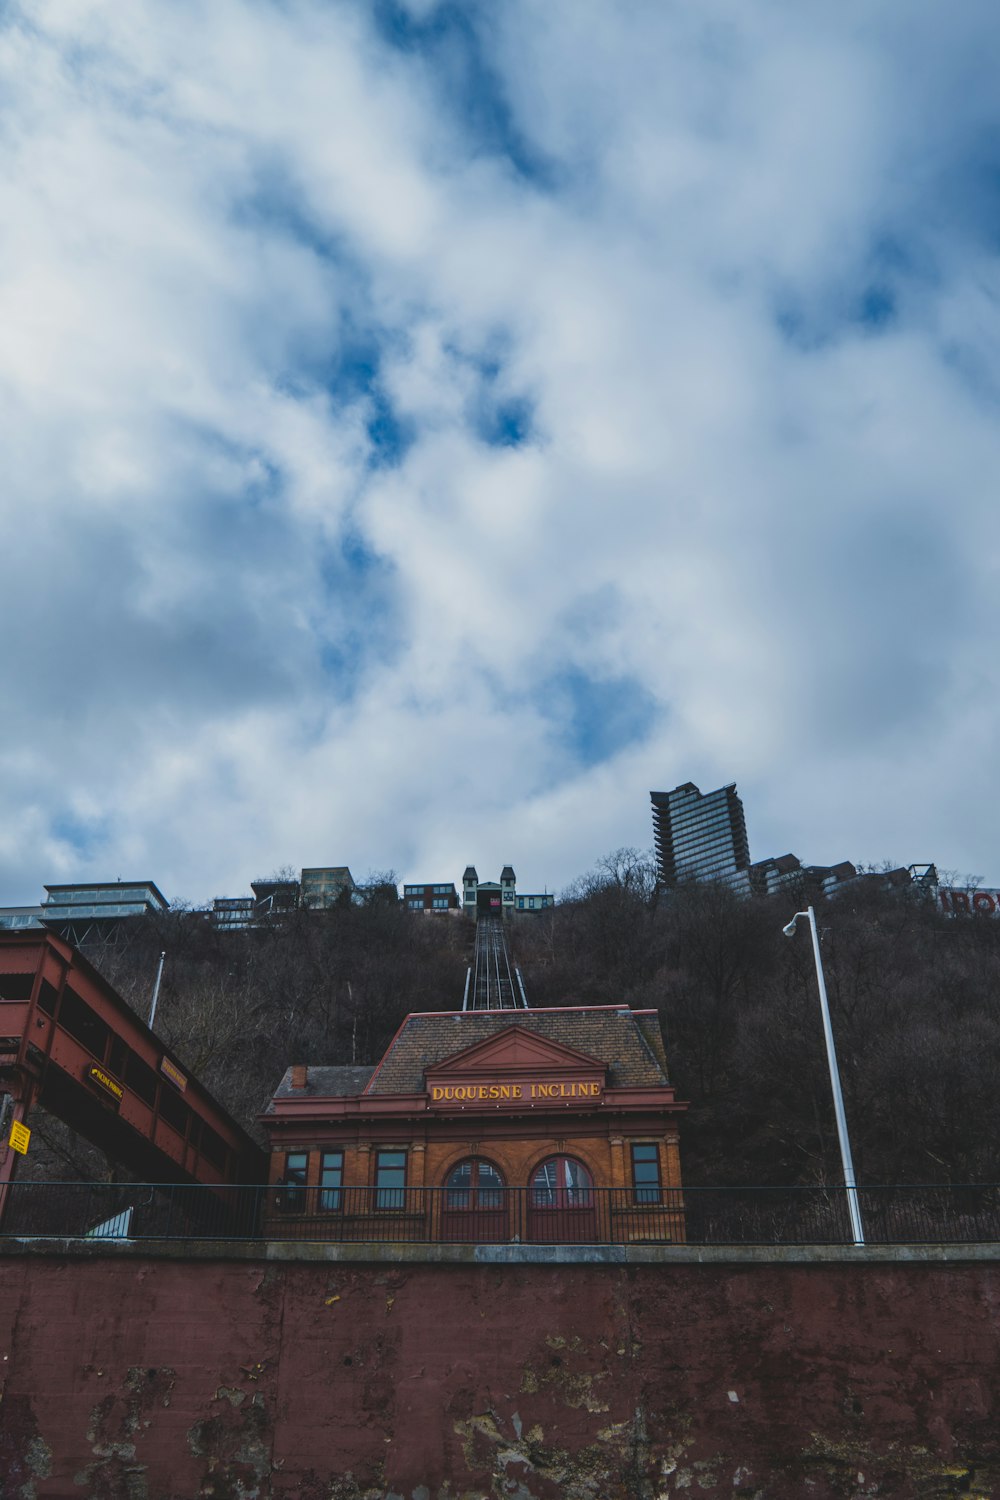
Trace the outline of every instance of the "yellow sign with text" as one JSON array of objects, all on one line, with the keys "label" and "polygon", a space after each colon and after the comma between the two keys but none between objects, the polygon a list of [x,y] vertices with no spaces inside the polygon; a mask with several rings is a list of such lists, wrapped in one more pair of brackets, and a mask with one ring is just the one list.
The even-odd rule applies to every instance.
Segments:
[{"label": "yellow sign with text", "polygon": [[595,1099],[601,1096],[601,1084],[597,1082],[560,1081],[552,1082],[469,1084],[450,1086],[433,1085],[430,1091],[432,1103],[450,1102],[466,1103],[533,1102],[545,1100],[572,1100]]},{"label": "yellow sign with text", "polygon": [[23,1155],[27,1153],[31,1132],[29,1128],[19,1122],[13,1122],[10,1132],[9,1143],[13,1150]]},{"label": "yellow sign with text", "polygon": [[160,1072],[183,1093],[187,1090],[187,1077],[166,1057],[162,1057],[160,1064]]},{"label": "yellow sign with text", "polygon": [[103,1091],[119,1103],[123,1100],[124,1088],[103,1069],[96,1065],[92,1065],[89,1070],[88,1078]]}]

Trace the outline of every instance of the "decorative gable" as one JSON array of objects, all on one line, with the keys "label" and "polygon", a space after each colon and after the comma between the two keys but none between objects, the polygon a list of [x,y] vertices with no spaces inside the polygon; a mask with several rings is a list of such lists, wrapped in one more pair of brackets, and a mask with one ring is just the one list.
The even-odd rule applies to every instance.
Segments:
[{"label": "decorative gable", "polygon": [[425,1078],[431,1107],[513,1109],[549,1104],[594,1106],[603,1096],[607,1067],[598,1059],[515,1025],[427,1068]]},{"label": "decorative gable", "polygon": [[428,1068],[426,1077],[448,1074],[475,1075],[480,1073],[552,1071],[594,1072],[603,1078],[607,1066],[597,1059],[561,1043],[513,1025],[504,1031],[477,1043]]}]

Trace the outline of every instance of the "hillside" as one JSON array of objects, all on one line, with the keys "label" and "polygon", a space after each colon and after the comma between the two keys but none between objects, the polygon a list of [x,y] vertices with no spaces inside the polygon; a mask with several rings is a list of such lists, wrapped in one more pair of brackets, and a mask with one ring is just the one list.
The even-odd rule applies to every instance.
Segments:
[{"label": "hillside", "polygon": [[[554,910],[514,925],[513,943],[533,1006],[625,1002],[659,1011],[674,1084],[690,1105],[682,1135],[685,1180],[694,1183],[783,1183],[837,1181],[839,1165],[811,948],[804,931],[790,942],[780,933],[797,900],[739,900],[722,888],[697,884],[669,894],[658,893],[646,862],[621,850],[573,888]],[[199,914],[177,911],[141,926],[124,952],[89,955],[140,1014],[146,1014],[159,951],[167,954],[156,1028],[240,1121],[250,1130],[288,1063],[375,1063],[407,1012],[460,1007],[473,930],[464,918],[414,916],[374,889],[365,903],[292,916],[248,933],[215,933]],[[870,1182],[988,1181],[1000,1177],[995,1080],[1000,1064],[1000,922],[992,918],[949,919],[911,891],[886,890],[874,879],[819,907],[827,979],[858,1179]],[[108,1166],[41,1114],[29,1175],[104,1176]]]}]

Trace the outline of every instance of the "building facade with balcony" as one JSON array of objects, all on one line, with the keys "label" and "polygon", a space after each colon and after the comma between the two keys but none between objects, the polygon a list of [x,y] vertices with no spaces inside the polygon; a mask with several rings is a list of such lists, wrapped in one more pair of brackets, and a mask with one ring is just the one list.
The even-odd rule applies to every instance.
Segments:
[{"label": "building facade with balcony", "polygon": [[623,1005],[535,1010],[425,1013],[408,1016],[377,1068],[294,1066],[287,1071],[262,1121],[271,1143],[267,1233],[276,1238],[499,1240],[570,1242],[683,1239],[678,1123],[683,1108],[669,1082],[657,1014]]},{"label": "building facade with balcony", "polygon": [[734,783],[704,795],[694,783],[685,783],[668,792],[650,792],[659,877],[665,886],[672,887],[687,879],[723,881],[742,891],[749,891],[749,850],[743,806]]}]

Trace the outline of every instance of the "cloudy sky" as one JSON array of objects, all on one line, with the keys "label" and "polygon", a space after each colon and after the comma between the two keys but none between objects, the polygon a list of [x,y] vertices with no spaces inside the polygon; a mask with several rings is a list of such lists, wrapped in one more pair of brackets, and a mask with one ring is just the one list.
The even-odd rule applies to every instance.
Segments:
[{"label": "cloudy sky", "polygon": [[648,790],[738,781],[755,859],[791,849],[809,861],[928,861],[1000,884],[1000,259],[1000,25],[994,0],[845,0],[833,7],[788,0],[285,0],[7,0],[0,21],[0,394],[4,707],[0,740],[0,901],[37,901],[43,881],[154,878],[172,899],[237,894],[278,867],[339,863],[416,880],[458,879],[470,860],[486,879],[511,860],[523,889],[559,888],[613,847],[652,844]]}]

